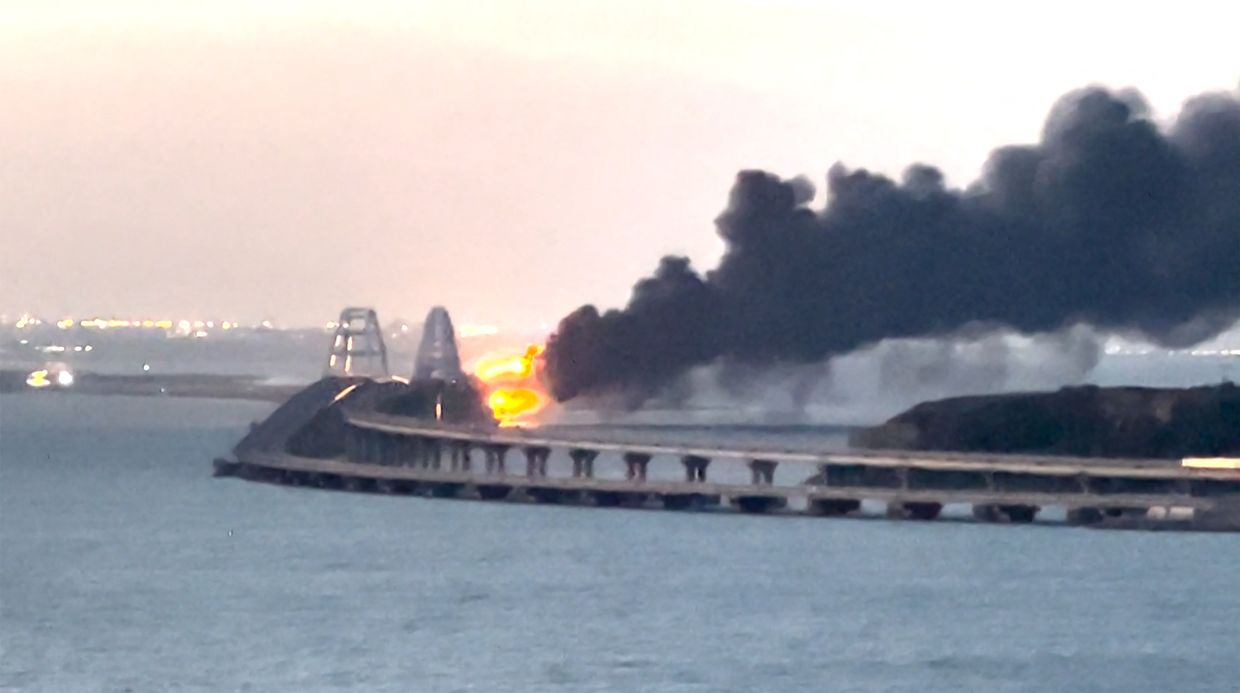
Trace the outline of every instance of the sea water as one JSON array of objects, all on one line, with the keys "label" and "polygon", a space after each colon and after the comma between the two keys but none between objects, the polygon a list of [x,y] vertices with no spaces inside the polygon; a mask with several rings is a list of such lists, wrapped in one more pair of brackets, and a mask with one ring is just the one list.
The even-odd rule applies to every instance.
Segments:
[{"label": "sea water", "polygon": [[211,465],[269,406],[239,402],[17,395],[0,398],[0,689],[27,691],[1166,691],[1240,691],[1240,535],[1142,532],[586,509],[375,496],[288,488],[211,477]]}]

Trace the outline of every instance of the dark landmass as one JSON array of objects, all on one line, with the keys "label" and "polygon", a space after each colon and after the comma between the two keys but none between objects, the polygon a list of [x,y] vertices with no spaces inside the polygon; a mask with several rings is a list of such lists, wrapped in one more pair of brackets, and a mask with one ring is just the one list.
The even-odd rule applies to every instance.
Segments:
[{"label": "dark landmass", "polygon": [[1240,456],[1240,387],[1227,383],[1219,385],[1179,389],[1129,387],[1105,388],[1090,386],[1064,388],[1056,392],[962,397],[922,403],[876,427],[859,430],[852,435],[851,444],[861,448],[1064,455],[1086,457],[1179,458],[1190,456]]}]

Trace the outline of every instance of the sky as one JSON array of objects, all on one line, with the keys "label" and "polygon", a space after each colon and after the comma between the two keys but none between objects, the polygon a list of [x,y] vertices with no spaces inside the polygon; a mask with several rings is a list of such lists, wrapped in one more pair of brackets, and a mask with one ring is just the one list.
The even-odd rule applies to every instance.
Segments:
[{"label": "sky", "polygon": [[841,3],[786,0],[419,2],[96,0],[0,0],[0,314],[36,313],[43,316],[208,317],[310,325],[332,319],[344,305],[374,305],[385,320],[420,318],[433,305],[446,305],[457,321],[526,329],[554,323],[581,303],[618,307],[664,253],[687,254],[700,269],[713,265],[723,248],[712,227],[738,170],[758,168],[820,182],[835,161],[896,176],[914,161],[938,165],[953,185],[969,184],[994,146],[1035,141],[1048,109],[1061,94],[1089,84],[1140,89],[1163,119],[1194,93],[1240,86],[1239,5],[1212,1],[1109,10],[1113,3]]}]

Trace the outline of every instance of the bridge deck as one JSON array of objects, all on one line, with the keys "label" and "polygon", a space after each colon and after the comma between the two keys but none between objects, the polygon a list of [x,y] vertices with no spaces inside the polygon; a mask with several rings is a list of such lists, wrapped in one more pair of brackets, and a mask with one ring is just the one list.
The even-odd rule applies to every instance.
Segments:
[{"label": "bridge deck", "polygon": [[284,454],[256,453],[245,457],[241,464],[273,470],[356,479],[470,486],[502,486],[517,489],[552,489],[561,491],[604,492],[666,496],[717,496],[723,499],[751,497],[806,501],[867,499],[892,503],[988,504],[1104,508],[1141,508],[1173,505],[1177,507],[1208,509],[1214,506],[1213,500],[1182,495],[1004,492],[977,489],[917,490],[870,487],[832,487],[817,485],[765,485],[585,478],[436,470],[417,467],[358,463],[337,459],[317,459]]},{"label": "bridge deck", "polygon": [[1215,479],[1229,481],[1240,479],[1240,474],[1234,470],[1184,468],[1177,460],[1153,459],[1087,458],[1060,456],[937,452],[931,451],[851,450],[840,452],[811,452],[773,448],[722,448],[692,445],[642,444],[564,435],[546,436],[536,430],[445,427],[429,425],[417,419],[374,413],[350,415],[349,424],[359,428],[389,434],[494,446],[563,448],[682,457],[697,456],[724,462],[747,462],[754,459],[814,465],[830,464],[898,468],[913,468],[937,471],[997,471],[1055,476],[1110,477],[1158,479]]}]

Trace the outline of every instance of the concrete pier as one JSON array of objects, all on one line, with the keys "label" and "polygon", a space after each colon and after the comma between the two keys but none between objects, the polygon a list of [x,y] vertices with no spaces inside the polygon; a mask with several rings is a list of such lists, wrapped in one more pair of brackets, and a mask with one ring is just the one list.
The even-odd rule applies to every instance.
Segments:
[{"label": "concrete pier", "polygon": [[[412,419],[369,413],[348,418],[345,455],[335,459],[313,459],[281,453],[249,454],[238,460],[216,460],[216,474],[266,482],[338,490],[532,503],[676,510],[727,510],[834,517],[861,515],[864,500],[885,505],[888,519],[931,521],[938,518],[947,504],[971,507],[973,520],[992,523],[1025,524],[1035,521],[1043,508],[1055,506],[1066,512],[1067,524],[1093,527],[1174,524],[1175,528],[1240,529],[1240,475],[1234,471],[1187,469],[1163,460],[1094,460],[1050,457],[866,451],[810,453],[789,451],[695,448],[541,436],[536,432],[441,427]],[[708,467],[739,464],[748,469],[749,484],[708,481]],[[596,463],[603,452],[621,466],[606,479],[596,475]],[[525,457],[524,473],[508,473],[506,455],[515,447]],[[684,476],[650,475],[652,464],[682,467]],[[791,483],[777,483],[776,469],[803,467]],[[561,454],[572,464],[550,465],[549,460]],[[486,460],[479,470],[470,461],[477,452]]]}]

